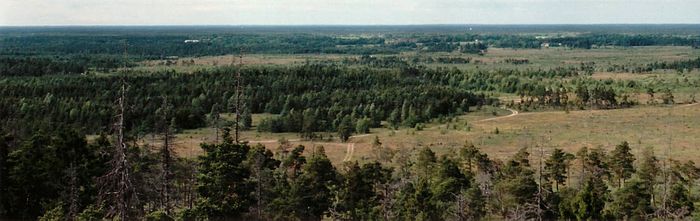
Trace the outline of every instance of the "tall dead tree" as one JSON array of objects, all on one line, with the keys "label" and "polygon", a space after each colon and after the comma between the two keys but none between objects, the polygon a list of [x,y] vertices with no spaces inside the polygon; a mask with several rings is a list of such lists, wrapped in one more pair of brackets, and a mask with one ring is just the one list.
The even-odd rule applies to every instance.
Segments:
[{"label": "tall dead tree", "polygon": [[548,148],[551,141],[551,134],[550,136],[551,131],[548,131],[548,135],[546,139],[543,136],[543,142],[537,145],[539,150],[538,169],[538,182],[537,201],[536,214],[539,221],[543,220],[543,214],[544,212],[542,207],[549,209],[549,205],[545,204],[547,203],[544,199],[549,192],[542,186],[545,184],[547,184],[546,188],[551,189],[551,184],[545,180],[543,176],[544,165],[545,149],[546,144]]},{"label": "tall dead tree", "polygon": [[219,142],[219,132],[221,128],[220,127],[220,112],[219,108],[218,103],[213,105],[210,115],[210,117],[215,130],[215,144],[218,144]]},{"label": "tall dead tree", "polygon": [[[114,145],[113,156],[110,162],[110,170],[104,175],[98,179],[99,189],[99,201],[107,206],[107,217],[119,217],[120,220],[129,220],[129,211],[134,191],[131,179],[128,157],[128,150],[125,142],[124,127],[126,108],[126,94],[127,88],[125,80],[125,76],[122,76],[118,99],[117,100],[117,113],[115,122],[113,125],[113,131],[115,140]],[[125,58],[124,73],[122,74],[126,75],[127,50],[126,52],[126,45],[124,55]]]},{"label": "tall dead tree", "polygon": [[[68,179],[69,185],[68,198],[69,204],[68,213],[65,219],[71,221],[76,220],[79,211],[79,193],[77,185],[78,185],[77,171],[77,167],[75,166],[75,162],[71,162],[68,170],[68,174],[69,178]],[[75,161],[75,158],[70,160]]]},{"label": "tall dead tree", "polygon": [[235,111],[236,115],[235,120],[235,142],[239,144],[240,122],[240,108],[241,103],[240,101],[242,93],[241,88],[242,79],[241,75],[241,71],[243,64],[242,60],[243,58],[243,50],[241,49],[239,53],[239,64],[237,69],[236,80],[236,98]]},{"label": "tall dead tree", "polygon": [[160,110],[161,120],[161,125],[163,137],[163,144],[161,150],[161,157],[162,155],[161,164],[162,169],[161,176],[161,208],[167,213],[165,214],[171,215],[172,209],[171,201],[170,197],[172,180],[173,175],[171,170],[172,160],[171,140],[173,139],[171,124],[170,126],[169,120],[172,114],[172,106],[168,102],[167,97],[164,97],[162,106]]},{"label": "tall dead tree", "polygon": [[669,196],[670,180],[672,172],[672,157],[671,152],[672,144],[672,140],[671,121],[673,106],[669,105],[668,114],[666,120],[666,131],[668,135],[667,147],[665,151],[666,159],[662,161],[663,188],[662,199],[661,212],[662,210],[661,218],[666,219],[670,218],[669,200]]}]

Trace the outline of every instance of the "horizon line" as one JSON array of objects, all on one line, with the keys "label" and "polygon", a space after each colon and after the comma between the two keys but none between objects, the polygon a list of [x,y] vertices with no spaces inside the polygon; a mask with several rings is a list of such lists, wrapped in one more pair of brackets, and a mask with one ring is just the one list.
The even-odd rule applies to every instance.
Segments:
[{"label": "horizon line", "polygon": [[356,26],[374,26],[378,27],[385,26],[460,26],[464,25],[487,26],[526,26],[530,25],[545,26],[576,26],[599,25],[700,25],[700,23],[425,23],[403,24],[314,24],[308,23],[310,24],[33,24],[11,25],[0,24],[0,27],[155,27],[159,26],[180,27],[206,26],[213,27],[311,27],[315,26],[320,27],[345,26],[349,27]]}]

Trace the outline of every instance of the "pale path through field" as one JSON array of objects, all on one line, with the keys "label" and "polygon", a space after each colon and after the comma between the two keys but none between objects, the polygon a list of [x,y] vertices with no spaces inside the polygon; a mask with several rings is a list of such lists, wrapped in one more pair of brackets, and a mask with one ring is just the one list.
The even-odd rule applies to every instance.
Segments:
[{"label": "pale path through field", "polygon": [[[518,111],[513,109],[502,107],[502,108],[511,112],[511,115],[493,117],[480,120],[475,122],[482,122],[501,119],[506,118],[513,117],[519,114]],[[351,142],[347,144],[346,154],[344,158],[343,157],[343,162],[351,161],[353,157],[355,146],[355,142]],[[250,143],[272,143],[279,142],[279,140],[251,140]],[[373,135],[374,134],[363,134],[359,135],[351,136],[350,139],[354,138],[358,138],[365,137]],[[296,139],[289,139],[288,142],[299,142],[303,140],[298,138]],[[340,144],[338,143],[324,143],[327,144]],[[323,143],[315,143],[318,144],[325,144]]]},{"label": "pale path through field", "polygon": [[511,114],[510,115],[495,117],[484,119],[476,121],[474,122],[482,122],[496,120],[500,119],[513,117],[519,114],[520,113],[516,110],[508,108],[502,108],[511,112]]}]

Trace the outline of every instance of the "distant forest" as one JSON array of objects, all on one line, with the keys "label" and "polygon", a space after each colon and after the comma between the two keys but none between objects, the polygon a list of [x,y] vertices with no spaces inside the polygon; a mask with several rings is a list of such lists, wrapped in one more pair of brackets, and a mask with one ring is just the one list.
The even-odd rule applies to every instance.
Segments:
[{"label": "distant forest", "polygon": [[[170,56],[191,56],[222,55],[236,53],[242,49],[256,53],[277,53],[286,54],[313,53],[336,54],[394,54],[404,51],[420,50],[450,52],[478,53],[479,50],[468,49],[474,44],[481,42],[484,48],[488,46],[504,48],[540,48],[543,43],[575,48],[585,48],[609,46],[625,47],[662,45],[689,46],[699,47],[700,43],[700,27],[695,25],[647,26],[568,26],[564,27],[581,34],[571,35],[556,34],[562,31],[561,27],[555,26],[466,26],[388,26],[388,32],[381,32],[382,27],[367,27],[301,26],[297,28],[286,27],[275,29],[271,27],[244,26],[164,27],[94,27],[0,28],[3,32],[0,36],[0,55],[69,55],[92,54],[119,55],[124,53],[124,44],[128,43],[132,50],[126,51],[136,59],[158,59]],[[341,34],[353,31],[361,34],[346,36]],[[184,40],[198,40],[198,42],[185,43]],[[307,31],[314,31],[318,34],[311,34]],[[661,28],[655,32],[647,32]]]},{"label": "distant forest", "polygon": [[[631,108],[642,103],[631,95],[642,92],[648,105],[678,104],[672,88],[698,88],[700,80],[693,77],[700,66],[700,58],[601,66],[593,62],[572,61],[534,68],[500,68],[530,64],[528,58],[506,58],[493,69],[478,68],[482,58],[495,48],[533,49],[557,47],[587,51],[605,47],[622,48],[641,46],[682,46],[693,52],[700,46],[700,25],[502,25],[441,25],[433,26],[306,26],[284,27],[250,26],[106,27],[0,27],[0,220],[411,220],[664,220],[697,218],[699,168],[692,161],[678,162],[626,141],[603,147],[583,147],[573,154],[552,146],[544,156],[544,144],[529,144],[507,157],[490,156],[469,140],[442,156],[426,145],[396,150],[374,137],[368,156],[360,161],[332,164],[324,147],[295,145],[282,138],[274,149],[235,140],[233,128],[260,133],[293,133],[303,140],[333,140],[336,135],[343,144],[355,134],[367,134],[373,129],[422,131],[430,123],[452,122],[455,118],[488,107],[522,111],[558,111]],[[261,55],[328,54],[354,55],[334,60],[305,61],[289,65],[186,65],[176,59],[209,56],[240,53]],[[179,156],[173,151],[176,135],[188,129],[213,128],[217,140],[200,144],[203,154],[190,158]],[[636,78],[600,79],[592,77],[598,71],[614,73],[679,73],[673,80]],[[145,67],[144,62],[176,60],[174,66]],[[140,142],[146,135],[159,142],[149,144]],[[240,121],[230,120],[234,112],[240,112]],[[688,93],[688,103],[695,102],[695,94]],[[253,116],[266,116],[253,125]],[[470,65],[468,70],[448,65]],[[235,93],[236,84],[241,83],[241,94]]]}]

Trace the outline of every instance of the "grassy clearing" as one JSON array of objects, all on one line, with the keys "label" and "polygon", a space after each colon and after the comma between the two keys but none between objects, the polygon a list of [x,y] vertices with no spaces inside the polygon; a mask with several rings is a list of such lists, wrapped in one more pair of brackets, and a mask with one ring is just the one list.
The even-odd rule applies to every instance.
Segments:
[{"label": "grassy clearing", "polygon": [[[154,71],[155,70],[169,70],[174,69],[180,71],[192,71],[204,68],[234,64],[239,65],[239,58],[237,54],[233,55],[212,56],[194,57],[185,57],[171,60],[169,61],[175,64],[166,65],[166,60],[153,60],[141,62],[139,67],[135,68],[137,69]],[[283,54],[245,54],[243,58],[243,64],[247,66],[292,65],[324,60],[338,61],[345,57],[349,57],[353,55],[319,54],[291,54],[287,55]]]},{"label": "grassy clearing", "polygon": [[[700,105],[691,105],[677,105],[671,108],[662,106],[652,106],[612,110],[572,111],[568,113],[562,111],[522,113],[512,117],[483,121],[485,119],[510,115],[510,111],[492,107],[485,107],[481,110],[457,117],[451,122],[427,124],[424,130],[404,128],[395,131],[385,128],[372,129],[370,136],[351,138],[350,142],[355,143],[355,147],[351,160],[366,161],[371,160],[371,142],[376,135],[385,146],[401,151],[427,146],[431,148],[439,154],[452,154],[468,140],[476,144],[494,159],[506,159],[522,147],[544,145],[546,153],[557,147],[573,153],[583,146],[594,147],[600,146],[609,150],[622,141],[629,141],[635,152],[644,147],[654,147],[657,154],[664,158],[670,141],[671,145],[670,154],[674,159],[700,161],[700,151],[696,148],[700,141],[700,117]],[[277,149],[280,144],[276,141],[282,138],[289,139],[293,145],[305,145],[309,151],[315,146],[323,145],[329,157],[335,164],[341,164],[348,151],[347,144],[334,139],[319,141],[300,141],[297,134],[291,133],[274,134],[245,131],[241,136],[253,144],[260,143],[273,150]],[[206,128],[186,131],[176,136],[176,151],[181,155],[190,157],[202,154],[198,143],[214,141],[214,130]],[[335,134],[325,133],[325,137]],[[498,115],[493,115],[494,110]],[[497,127],[499,132],[495,133]]]},{"label": "grassy clearing", "polygon": [[[588,62],[594,62],[599,70],[604,70],[613,65],[617,65],[634,66],[656,62],[686,60],[700,57],[700,50],[689,47],[659,46],[646,46],[644,47],[635,47],[623,48],[619,47],[588,49],[554,48],[540,49],[521,49],[499,48],[489,48],[487,53],[482,56],[468,54],[454,53],[440,53],[422,54],[426,56],[435,56],[470,57],[479,63],[473,62],[469,64],[432,64],[428,66],[454,67],[473,70],[480,69],[547,69],[562,66],[576,66]],[[504,62],[508,58],[523,59],[528,59],[530,63],[517,65]],[[407,52],[404,56],[413,55]]]}]

